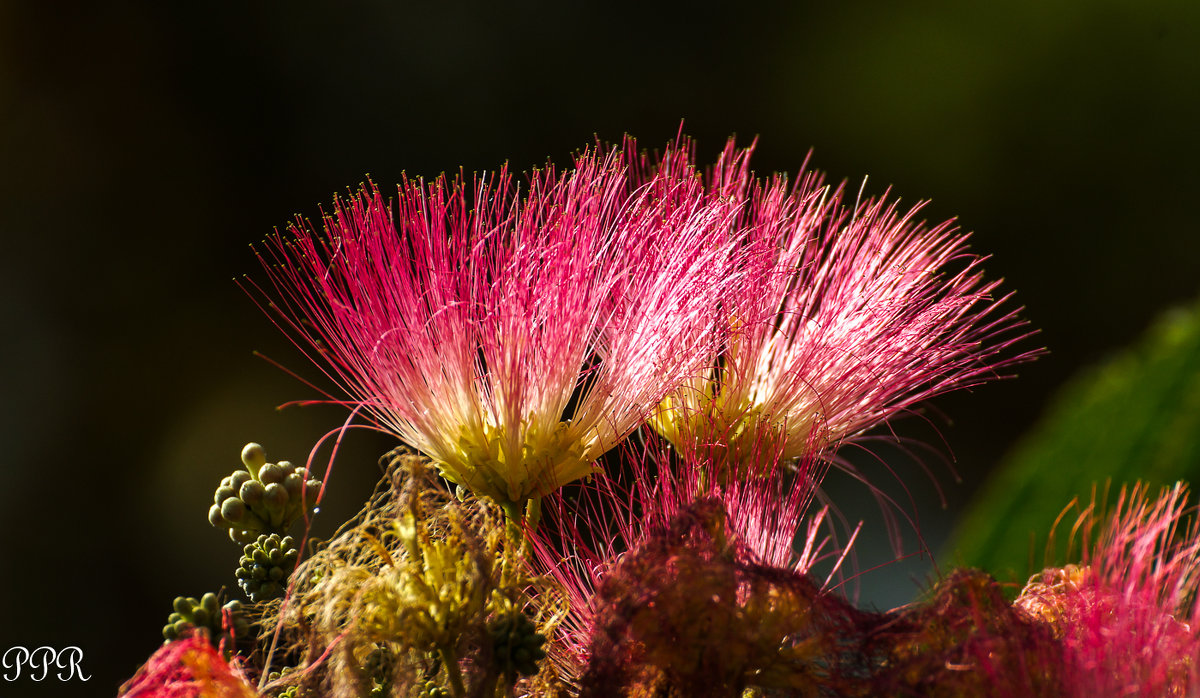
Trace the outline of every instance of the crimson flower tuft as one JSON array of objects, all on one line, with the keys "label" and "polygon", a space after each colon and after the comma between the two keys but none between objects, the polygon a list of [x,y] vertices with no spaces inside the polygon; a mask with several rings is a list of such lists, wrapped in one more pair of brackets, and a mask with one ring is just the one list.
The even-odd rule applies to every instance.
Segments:
[{"label": "crimson flower tuft", "polygon": [[1146,485],[1140,484],[1121,492],[1113,512],[1105,518],[1094,501],[1074,525],[1084,538],[1082,564],[1049,569],[1032,578],[1014,605],[1032,619],[1047,626],[1062,641],[1064,684],[1073,696],[1193,696],[1200,687],[1196,658],[1200,656],[1200,610],[1194,593],[1200,583],[1200,521],[1195,519],[1195,508],[1187,506],[1187,488],[1179,483],[1151,499]]},{"label": "crimson flower tuft", "polygon": [[710,450],[714,459],[726,461],[733,477],[749,452],[774,448],[783,460],[821,453],[934,395],[984,382],[1009,365],[1036,356],[1036,351],[1005,357],[1006,350],[1021,337],[1017,310],[1003,307],[1007,296],[995,298],[999,282],[983,280],[980,258],[966,253],[966,236],[955,233],[949,221],[929,228],[917,220],[920,205],[906,211],[883,198],[845,206],[843,189],[825,186],[820,175],[808,171],[794,187],[783,178],[751,183],[745,160],[749,151],[737,151],[731,142],[710,176],[714,188],[751,191],[736,223],[746,247],[741,262],[746,281],[721,298],[720,340],[707,373],[697,374],[664,402],[652,425],[676,446]]},{"label": "crimson flower tuft", "polygon": [[164,644],[120,690],[120,698],[258,698],[259,694],[248,683],[239,669],[226,663],[220,652],[208,642],[206,634],[199,632],[185,638]]},{"label": "crimson flower tuft", "polygon": [[726,234],[738,202],[707,191],[691,166],[690,145],[672,146],[646,181],[628,166],[635,158],[621,151],[581,153],[573,169],[558,175],[552,166],[532,174],[523,194],[505,169],[489,178],[402,182],[396,199],[388,202],[373,184],[335,203],[333,212],[323,217],[324,235],[303,219],[268,240],[260,254],[274,287],[254,288],[271,300],[282,328],[338,381],[379,425],[434,459],[446,479],[512,509],[593,472],[595,460],[644,422],[648,413],[711,353],[711,312],[724,288],[736,282],[733,246]]}]

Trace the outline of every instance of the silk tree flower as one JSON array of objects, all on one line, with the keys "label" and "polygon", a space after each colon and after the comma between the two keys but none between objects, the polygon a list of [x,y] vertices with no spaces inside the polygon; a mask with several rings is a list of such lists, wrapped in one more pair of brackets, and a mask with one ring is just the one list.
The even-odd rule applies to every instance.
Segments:
[{"label": "silk tree flower", "polygon": [[1034,576],[1013,605],[1030,619],[1047,627],[1059,638],[1063,649],[1063,682],[1072,696],[1095,698],[1111,696],[1192,696],[1200,689],[1200,607],[1196,602],[1196,590],[1200,584],[1200,526],[1195,507],[1188,507],[1186,486],[1178,484],[1152,499],[1144,483],[1122,491],[1110,517],[1098,512],[1096,502],[1081,515],[1073,530],[1083,532],[1083,563],[1050,569]]},{"label": "silk tree flower", "polygon": [[688,144],[671,147],[645,182],[631,177],[628,154],[583,152],[571,170],[558,176],[552,167],[532,173],[523,197],[506,170],[468,185],[463,179],[404,180],[394,201],[387,201],[373,184],[335,203],[333,212],[323,216],[325,235],[298,218],[286,236],[277,232],[259,253],[274,286],[268,291],[251,285],[271,301],[280,325],[311,358],[324,360],[328,372],[381,427],[433,458],[447,480],[501,503],[511,514],[523,504],[595,471],[594,461],[640,425],[655,405],[711,353],[711,313],[724,289],[737,281],[733,245],[727,233],[738,202],[706,191],[691,165]]},{"label": "silk tree flower", "polygon": [[260,694],[249,685],[238,662],[231,666],[223,659],[221,652],[210,644],[205,634],[198,633],[165,644],[149,658],[133,677],[120,688],[120,698],[206,698],[214,695],[223,698],[259,698]]},{"label": "silk tree flower", "polygon": [[730,144],[710,176],[711,186],[725,190],[753,190],[736,223],[748,252],[743,258],[746,283],[731,289],[722,299],[721,341],[710,361],[711,371],[696,375],[664,402],[652,425],[677,447],[706,448],[736,470],[746,449],[774,448],[782,461],[833,450],[836,445],[933,396],[993,379],[1002,368],[1037,355],[1034,351],[1003,359],[1002,354],[1018,339],[1016,311],[1001,308],[1007,297],[993,298],[1000,282],[985,282],[980,267],[982,259],[966,253],[966,236],[955,234],[949,222],[929,228],[916,220],[920,205],[905,212],[883,199],[866,201],[851,208],[842,204],[844,190],[823,185],[821,176],[808,171],[793,188],[783,179],[751,183],[744,152]]},{"label": "silk tree flower", "polygon": [[697,507],[720,512],[720,529],[709,532],[739,564],[755,565],[797,578],[808,574],[820,563],[831,563],[824,577],[815,580],[816,588],[831,593],[838,585],[842,567],[859,533],[857,528],[841,541],[825,507],[805,519],[813,489],[793,486],[791,470],[786,473],[770,452],[760,453],[763,477],[717,483],[712,474],[720,465],[695,452],[681,454],[652,443],[635,453],[633,447],[622,447],[632,473],[620,483],[609,477],[599,477],[570,498],[554,497],[549,523],[534,536],[532,564],[536,574],[555,579],[569,600],[569,611],[550,650],[563,675],[577,678],[588,663],[595,634],[597,591],[627,553],[636,551],[663,534],[680,517]]}]

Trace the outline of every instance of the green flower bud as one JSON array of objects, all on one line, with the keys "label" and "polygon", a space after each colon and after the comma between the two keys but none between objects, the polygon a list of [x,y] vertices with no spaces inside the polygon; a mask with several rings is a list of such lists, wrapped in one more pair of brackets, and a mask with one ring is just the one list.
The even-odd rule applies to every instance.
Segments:
[{"label": "green flower bud", "polygon": [[257,536],[257,532],[243,529],[239,529],[229,528],[229,536],[234,542],[242,544],[253,542]]},{"label": "green flower bud", "polygon": [[190,615],[192,609],[196,599],[191,599],[180,596],[174,599],[172,604],[174,611],[182,616]]},{"label": "green flower bud", "polygon": [[265,489],[263,484],[256,480],[248,480],[241,485],[239,496],[245,503],[253,507],[261,503]]},{"label": "green flower bud", "polygon": [[241,459],[251,474],[256,473],[266,462],[265,451],[261,445],[252,442],[247,444],[243,449],[241,455]]},{"label": "green flower bud", "polygon": [[258,480],[264,484],[281,483],[288,473],[277,464],[266,463],[259,471],[258,476]]},{"label": "green flower bud", "polygon": [[263,503],[269,511],[276,512],[282,512],[286,507],[288,503],[288,494],[285,488],[277,482],[266,485],[263,499]]},{"label": "green flower bud", "polygon": [[222,504],[225,500],[236,496],[237,493],[232,486],[223,485],[217,489],[214,496],[214,501],[217,505]]},{"label": "green flower bud", "polygon": [[232,498],[224,501],[221,506],[220,511],[222,517],[227,521],[231,523],[238,523],[244,518],[246,511],[245,503],[240,499],[236,498]]},{"label": "green flower bud", "polygon": [[245,547],[246,554],[240,559],[240,567],[236,574],[239,584],[251,600],[257,602],[264,601],[280,595],[285,585],[284,581],[294,568],[299,554],[292,536],[281,537],[277,534],[265,534],[258,537],[254,543]]},{"label": "green flower bud", "polygon": [[200,606],[211,613],[215,614],[219,607],[219,602],[216,594],[210,592],[205,594],[204,594],[200,601]]},{"label": "green flower bud", "polygon": [[310,509],[316,506],[322,483],[319,479],[311,479],[306,482],[304,498],[306,507]]},{"label": "green flower bud", "polygon": [[217,504],[213,504],[210,508],[208,517],[210,524],[216,527],[227,527],[228,523],[223,519],[221,512],[221,506]]},{"label": "green flower bud", "polygon": [[211,620],[210,613],[202,607],[194,609],[192,616],[192,623],[198,626],[209,626]]},{"label": "green flower bud", "polygon": [[249,472],[242,470],[237,470],[229,478],[230,482],[229,483],[231,487],[237,490],[246,482],[253,479]]},{"label": "green flower bud", "polygon": [[301,501],[303,493],[304,482],[303,477],[299,474],[294,472],[284,478],[283,485],[287,491],[290,499],[296,501]]}]

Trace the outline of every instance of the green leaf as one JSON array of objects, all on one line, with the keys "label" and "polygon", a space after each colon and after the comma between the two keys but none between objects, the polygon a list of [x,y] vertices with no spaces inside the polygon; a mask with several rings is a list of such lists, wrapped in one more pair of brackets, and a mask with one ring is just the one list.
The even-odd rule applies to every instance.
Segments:
[{"label": "green leaf", "polygon": [[[1181,481],[1200,481],[1200,305],[1165,313],[1136,345],[1100,365],[1083,370],[1058,392],[1044,417],[1005,458],[981,489],[961,519],[949,549],[951,560],[1023,581],[1030,573],[1042,569],[1047,538],[1056,518],[1075,497],[1087,504],[1095,486],[1102,490],[1110,480],[1114,492],[1122,486],[1142,479],[1155,487]],[[1077,511],[1070,513],[1058,538],[1067,537]]]}]

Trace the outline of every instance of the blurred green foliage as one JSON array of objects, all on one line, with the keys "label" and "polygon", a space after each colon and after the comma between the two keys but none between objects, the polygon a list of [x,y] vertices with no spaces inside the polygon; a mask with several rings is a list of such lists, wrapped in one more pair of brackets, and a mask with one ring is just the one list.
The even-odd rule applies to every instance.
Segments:
[{"label": "blurred green foliage", "polygon": [[[1076,497],[1086,505],[1095,485],[1100,493],[1111,480],[1110,497],[1122,486],[1142,479],[1155,487],[1182,480],[1195,482],[1200,474],[1200,304],[1165,313],[1137,344],[1106,361],[1081,371],[1059,391],[1042,419],[997,468],[962,517],[950,548],[959,560],[1002,576],[1013,573],[1019,578],[1042,567],[1044,546],[1056,516]],[[1059,533],[1059,550],[1066,548],[1062,539],[1074,519],[1070,513]]]}]

